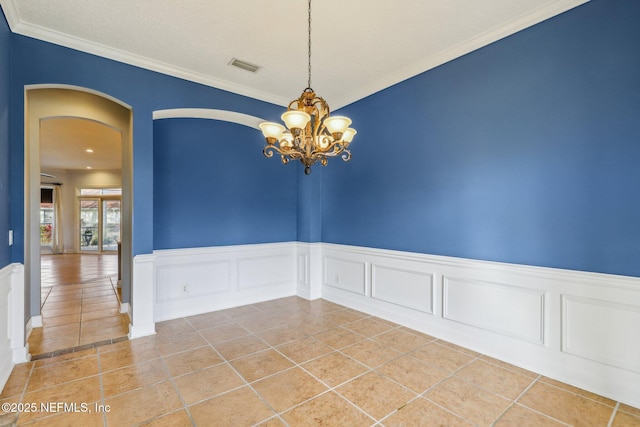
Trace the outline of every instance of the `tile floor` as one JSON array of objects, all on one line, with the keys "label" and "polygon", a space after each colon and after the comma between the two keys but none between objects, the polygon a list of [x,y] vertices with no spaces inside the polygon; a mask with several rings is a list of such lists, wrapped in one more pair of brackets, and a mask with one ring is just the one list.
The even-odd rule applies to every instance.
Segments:
[{"label": "tile floor", "polygon": [[[21,412],[16,425],[51,426],[322,426],[604,426],[640,426],[640,410],[587,392],[383,320],[322,300],[309,301],[296,297],[282,299],[158,323],[156,335],[48,358],[16,366],[0,397],[1,403],[39,404],[43,402],[66,403],[68,411]],[[72,413],[70,404],[75,404],[78,410]]]},{"label": "tile floor", "polygon": [[32,356],[37,357],[61,350],[114,339],[120,339],[127,336],[129,320],[128,316],[119,312],[119,301],[117,286],[117,255],[75,254],[43,255],[41,265],[42,299],[42,308],[43,328],[34,328],[28,340]]}]

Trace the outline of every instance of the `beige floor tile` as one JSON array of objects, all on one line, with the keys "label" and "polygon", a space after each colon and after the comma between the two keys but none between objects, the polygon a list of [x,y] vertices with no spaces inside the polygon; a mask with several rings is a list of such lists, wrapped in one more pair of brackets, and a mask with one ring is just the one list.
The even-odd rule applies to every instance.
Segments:
[{"label": "beige floor tile", "polygon": [[441,345],[458,351],[468,355],[475,358],[476,357],[480,357],[482,353],[480,353],[452,343],[444,340],[439,340],[435,341]]},{"label": "beige floor tile", "polygon": [[314,335],[315,338],[336,349],[340,349],[354,344],[365,339],[362,335],[353,332],[341,327],[331,329]]},{"label": "beige floor tile", "polygon": [[616,414],[611,427],[640,427],[640,418],[632,415],[626,412],[618,411]]},{"label": "beige floor tile", "polygon": [[104,403],[110,406],[110,411],[106,413],[107,426],[128,426],[133,425],[154,419],[164,414],[174,412],[183,406],[173,386],[167,381],[131,391],[106,400]]},{"label": "beige floor tile", "polygon": [[224,324],[232,322],[232,320],[221,312],[211,312],[198,315],[191,316],[186,318],[189,323],[195,328],[193,329],[200,330],[220,326]]},{"label": "beige floor tile", "polygon": [[313,337],[309,336],[278,346],[276,349],[297,363],[302,363],[315,358],[334,351],[332,348]]},{"label": "beige floor tile", "polygon": [[510,427],[514,426],[525,427],[557,427],[566,426],[565,424],[546,416],[514,403],[500,418],[494,425],[496,427]]},{"label": "beige floor tile", "polygon": [[286,325],[288,321],[288,317],[280,315],[271,315],[266,313],[262,313],[258,315],[244,316],[234,320],[237,324],[253,333],[257,333],[269,329],[280,326]]},{"label": "beige floor tile", "polygon": [[246,383],[226,364],[222,364],[211,367],[173,379],[180,394],[188,406],[200,401],[205,400],[243,385]]},{"label": "beige floor tile", "polygon": [[275,417],[256,425],[255,427],[287,427],[287,425],[277,417]]},{"label": "beige floor tile", "polygon": [[102,374],[102,379],[105,398],[117,395],[146,386],[164,381],[168,378],[160,359],[154,359],[149,361],[128,366],[107,372]]},{"label": "beige floor tile", "polygon": [[248,335],[214,344],[214,348],[227,360],[232,360],[267,349],[269,346],[259,339],[252,335]]},{"label": "beige floor tile", "polygon": [[[89,426],[96,427],[104,425],[104,414],[100,412],[90,412],[85,413],[81,412],[62,412],[64,413],[52,414],[47,414],[47,416],[33,421],[26,424],[30,427],[59,427],[82,426]],[[18,421],[18,425],[22,425],[20,418]]]},{"label": "beige floor tile", "polygon": [[316,316],[313,316],[308,318],[301,320],[294,321],[289,323],[290,326],[300,330],[306,334],[311,335],[317,334],[333,328],[337,326],[336,324],[330,321],[321,318]]},{"label": "beige floor tile", "polygon": [[193,425],[188,413],[183,409],[177,411],[143,423],[138,426],[142,427],[192,427]]},{"label": "beige floor tile", "polygon": [[485,361],[494,365],[496,365],[502,368],[519,374],[530,378],[535,379],[540,375],[530,371],[516,366],[500,360],[484,355],[483,354],[480,358]]},{"label": "beige floor tile", "polygon": [[453,372],[459,369],[473,360],[475,358],[471,356],[450,348],[432,342],[412,352],[411,355],[436,366],[448,372]]},{"label": "beige floor tile", "polygon": [[184,318],[179,318],[177,319],[161,322],[156,323],[156,332],[159,338],[163,339],[167,339],[181,334],[194,332],[195,328]]},{"label": "beige floor tile", "polygon": [[230,363],[249,383],[265,377],[290,368],[295,365],[275,350],[269,349],[245,357],[239,358]]},{"label": "beige floor tile", "polygon": [[34,368],[27,386],[27,392],[35,391],[43,388],[50,387],[67,382],[99,374],[97,355],[82,358],[63,362],[57,364],[44,366],[39,368]]},{"label": "beige floor tile", "polygon": [[425,345],[431,341],[428,339],[402,329],[393,329],[383,333],[373,338],[374,340],[403,353],[408,352]]},{"label": "beige floor tile", "polygon": [[217,352],[207,345],[202,347],[169,356],[163,358],[165,364],[171,376],[179,376],[197,371],[224,362]]},{"label": "beige floor tile", "polygon": [[320,315],[323,319],[332,323],[336,325],[342,325],[360,320],[366,316],[364,314],[353,311],[342,309],[343,310],[334,311]]},{"label": "beige floor tile", "polygon": [[189,408],[196,425],[203,426],[219,424],[219,425],[238,426],[250,426],[276,415],[249,387],[245,386],[194,405]]},{"label": "beige floor tile", "polygon": [[486,389],[509,399],[514,400],[532,383],[533,379],[505,369],[478,359],[465,366],[455,374],[458,377],[466,380]]},{"label": "beige floor tile", "polygon": [[81,319],[84,323],[89,320],[102,319],[107,319],[113,317],[117,317],[121,314],[119,309],[114,307],[115,308],[108,308],[104,310],[99,310],[83,312]]},{"label": "beige floor tile", "polygon": [[159,358],[159,354],[156,348],[150,345],[141,348],[124,347],[117,350],[100,354],[100,366],[103,373],[113,370]]},{"label": "beige floor tile", "polygon": [[71,324],[67,324],[49,327],[40,329],[41,333],[41,339],[46,340],[60,337],[64,338],[69,337],[78,337],[80,332],[80,325],[77,323],[73,323]]},{"label": "beige floor tile", "polygon": [[382,424],[386,427],[401,427],[424,426],[461,427],[468,427],[474,425],[427,400],[419,398],[402,407],[391,415],[383,420]]},{"label": "beige floor tile", "polygon": [[424,395],[428,399],[445,408],[457,415],[475,424],[482,425],[489,425],[497,419],[507,408],[511,403],[511,401],[502,397],[482,389],[472,384],[454,377],[451,377],[438,385]]},{"label": "beige floor tile", "polygon": [[640,417],[640,408],[633,407],[625,404],[620,404],[618,410],[621,411],[628,413],[637,417]]},{"label": "beige floor tile", "polygon": [[341,349],[341,352],[371,368],[374,368],[380,365],[398,357],[403,354],[384,345],[372,340],[363,340],[351,346]]},{"label": "beige floor tile", "polygon": [[295,367],[258,381],[253,384],[253,388],[262,396],[275,411],[280,412],[284,411],[317,395],[328,389],[300,368]]},{"label": "beige floor tile", "polygon": [[86,357],[93,356],[97,354],[97,350],[93,348],[83,350],[61,354],[56,356],[39,359],[33,362],[36,368],[37,368],[49,365],[54,365],[60,363],[65,362],[76,359],[80,359]]},{"label": "beige floor tile", "polygon": [[292,328],[287,325],[282,326],[260,332],[255,335],[267,343],[272,346],[276,346],[305,337],[306,335],[305,333],[297,329]]},{"label": "beige floor tile", "polygon": [[388,322],[383,321],[383,320],[371,317],[366,317],[368,318],[361,319],[343,326],[348,329],[355,332],[367,337],[371,337],[393,329],[393,325]]},{"label": "beige floor tile", "polygon": [[196,332],[191,332],[178,335],[169,339],[162,339],[160,338],[155,340],[155,345],[160,355],[165,356],[204,346],[208,343]]},{"label": "beige floor tile", "polygon": [[568,391],[543,382],[537,381],[517,402],[535,410],[572,425],[581,423],[580,420],[587,420],[595,425],[607,425],[614,408],[580,396]]},{"label": "beige floor tile", "polygon": [[370,372],[347,383],[337,388],[336,391],[376,420],[380,420],[397,409],[406,404],[417,396],[416,394],[375,372]]},{"label": "beige floor tile", "polygon": [[332,426],[367,427],[373,424],[374,420],[347,401],[333,392],[327,392],[304,403],[282,414],[282,418],[290,425],[303,427],[310,426]]},{"label": "beige floor tile", "polygon": [[[95,403],[101,401],[100,384],[100,380],[99,376],[93,376],[47,388],[38,390],[24,395],[22,402],[34,403],[40,406],[41,404],[58,403],[73,405],[78,408],[82,408],[82,404],[88,405],[89,409],[95,407]],[[52,415],[53,411],[46,412],[37,411],[33,412],[25,412],[21,414],[19,420],[21,423]]]},{"label": "beige floor tile", "polygon": [[570,385],[547,377],[541,377],[539,381],[548,384],[558,387],[571,392],[578,395],[594,400],[612,407],[615,406],[616,402],[610,399],[604,397]]},{"label": "beige floor tile", "polygon": [[448,373],[433,365],[424,362],[409,355],[405,355],[391,361],[377,368],[376,371],[392,379],[419,394],[424,392],[429,388],[448,377]]},{"label": "beige floor tile", "polygon": [[315,359],[302,365],[301,366],[323,382],[331,387],[335,387],[349,380],[367,372],[369,368],[352,359],[337,352],[333,352]]},{"label": "beige floor tile", "polygon": [[80,322],[81,317],[81,313],[73,313],[75,314],[70,314],[59,316],[51,317],[53,316],[43,316],[43,323],[44,327],[58,326],[62,325],[66,325],[76,323],[76,324]]},{"label": "beige floor tile", "polygon": [[4,399],[13,396],[20,395],[24,391],[32,369],[32,363],[26,363],[21,365],[16,365],[8,378],[0,395],[0,399]]},{"label": "beige floor tile", "polygon": [[199,331],[203,338],[207,341],[212,344],[250,334],[247,330],[234,323],[230,324],[227,324],[205,329]]}]

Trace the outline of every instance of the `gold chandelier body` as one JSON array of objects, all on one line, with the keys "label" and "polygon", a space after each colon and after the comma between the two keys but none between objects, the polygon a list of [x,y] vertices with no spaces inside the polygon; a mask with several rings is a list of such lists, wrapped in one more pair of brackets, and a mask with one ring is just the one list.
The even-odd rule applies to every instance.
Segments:
[{"label": "gold chandelier body", "polygon": [[280,155],[282,163],[286,164],[291,160],[299,160],[305,165],[305,174],[309,174],[311,166],[319,161],[323,166],[327,166],[328,158],[340,155],[344,161],[350,160],[351,156],[349,146],[357,131],[348,127],[352,121],[346,117],[338,116],[330,117],[330,110],[328,105],[322,97],[317,96],[311,88],[306,88],[299,98],[290,103],[287,111],[281,117],[289,129],[287,130],[281,125],[271,122],[265,122],[260,125],[266,138],[267,144],[263,150],[264,155],[270,159],[275,152]]},{"label": "gold chandelier body", "polygon": [[308,85],[299,98],[290,102],[288,109],[281,117],[287,128],[275,122],[264,122],[259,125],[266,139],[267,144],[263,150],[264,155],[270,159],[275,152],[280,155],[282,163],[286,164],[291,160],[299,160],[305,165],[305,174],[309,174],[313,164],[319,161],[323,166],[327,166],[328,158],[340,155],[344,161],[350,160],[351,156],[349,146],[357,132],[348,126],[352,123],[349,118],[341,116],[330,116],[329,106],[323,98],[316,95],[311,87],[311,0],[308,0]]}]

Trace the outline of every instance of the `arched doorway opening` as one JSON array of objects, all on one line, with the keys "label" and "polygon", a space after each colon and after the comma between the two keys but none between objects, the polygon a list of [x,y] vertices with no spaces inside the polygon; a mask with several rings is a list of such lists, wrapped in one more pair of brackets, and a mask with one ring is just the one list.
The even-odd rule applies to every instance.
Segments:
[{"label": "arched doorway opening", "polygon": [[120,135],[121,177],[121,267],[120,275],[121,283],[121,302],[120,311],[130,313],[132,277],[132,190],[132,112],[129,106],[107,95],[80,87],[61,85],[34,85],[25,88],[25,281],[25,292],[26,318],[31,320],[31,327],[42,327],[41,304],[41,272],[40,268],[41,242],[40,218],[41,184],[40,146],[43,124],[59,118],[66,118],[91,121],[114,131]]}]

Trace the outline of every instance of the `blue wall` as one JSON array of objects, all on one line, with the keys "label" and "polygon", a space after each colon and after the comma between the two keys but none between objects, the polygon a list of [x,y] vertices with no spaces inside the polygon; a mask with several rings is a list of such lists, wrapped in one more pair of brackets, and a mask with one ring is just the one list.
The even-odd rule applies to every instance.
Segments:
[{"label": "blue wall", "polygon": [[352,118],[359,132],[352,146],[353,159],[349,164],[334,163],[322,182],[322,241],[524,264],[640,276],[640,24],[640,2],[632,0],[595,0],[585,5],[348,106],[343,111]]},{"label": "blue wall", "polygon": [[[253,116],[270,118],[280,111],[281,107],[234,94],[62,47],[15,34],[12,41],[13,78],[12,87],[15,102],[11,105],[12,111],[22,112],[24,108],[23,93],[25,84],[64,84],[75,85],[105,93],[126,103],[133,108],[133,157],[134,161],[133,192],[134,196],[133,235],[133,254],[151,253],[153,249],[154,233],[154,201],[153,197],[154,175],[153,125],[152,114],[154,110],[173,108],[210,108],[242,112]],[[16,230],[23,230],[23,150],[24,130],[22,113],[11,115],[11,126],[13,130],[11,162],[13,179],[11,183],[12,207],[11,225]],[[17,262],[23,262],[24,251],[23,238],[19,234],[12,251],[12,259]],[[229,162],[226,166],[235,170],[239,166],[234,162]],[[256,131],[256,139],[261,140],[260,133]]]},{"label": "blue wall", "polygon": [[9,118],[10,94],[10,48],[11,34],[9,28],[5,19],[4,14],[0,13],[0,269],[4,267],[10,263],[10,249],[8,242],[10,201],[9,192]]},{"label": "blue wall", "polygon": [[266,159],[262,154],[263,138],[258,130],[229,122],[198,119],[163,119],[154,122],[154,249],[180,248],[289,241],[296,241],[297,180],[299,168],[282,166],[279,159]]}]

